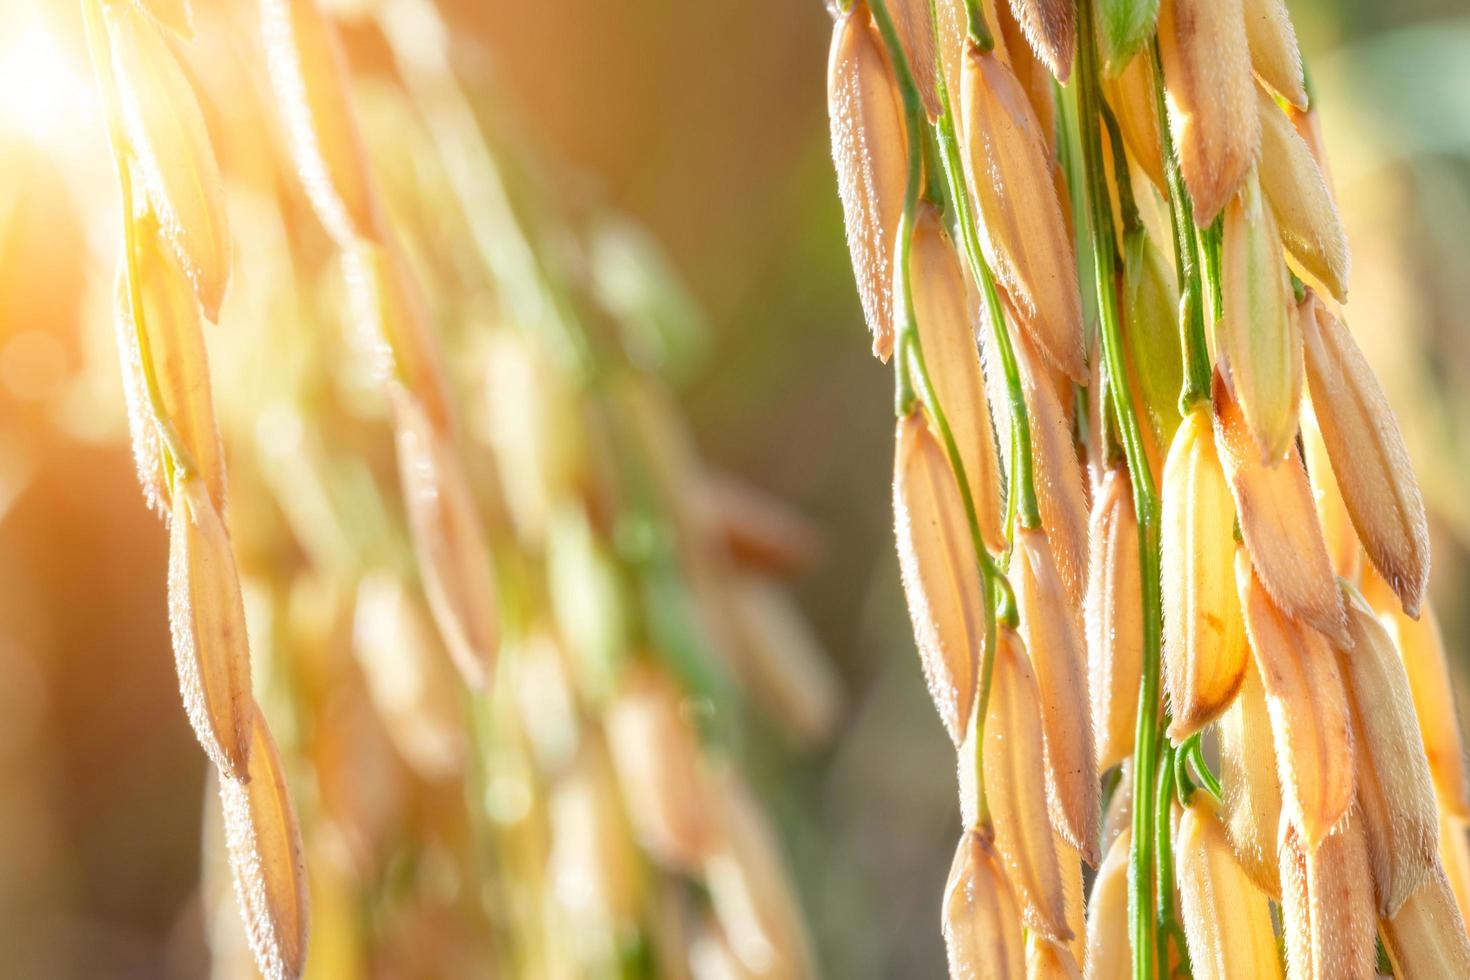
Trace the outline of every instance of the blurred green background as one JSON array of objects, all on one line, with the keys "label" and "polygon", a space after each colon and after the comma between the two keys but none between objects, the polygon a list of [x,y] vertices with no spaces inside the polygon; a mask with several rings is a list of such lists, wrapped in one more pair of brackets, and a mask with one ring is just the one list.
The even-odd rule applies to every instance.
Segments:
[{"label": "blurred green background", "polygon": [[[554,177],[569,195],[598,198],[647,225],[708,315],[709,351],[677,389],[706,456],[798,506],[823,531],[824,560],[797,587],[843,677],[848,702],[836,741],[806,758],[755,732],[750,762],[792,859],[825,976],[858,978],[942,976],[939,899],[957,830],[952,751],[924,691],[898,584],[889,501],[892,425],[890,372],[872,358],[851,279],[828,146],[824,78],[831,21],[819,0],[526,2],[465,0],[441,5],[485,46],[504,104],[549,156],[566,164]],[[163,602],[165,539],[137,492],[127,447],[93,445],[52,427],[38,408],[47,393],[32,368],[67,354],[32,350],[49,317],[60,335],[75,333],[82,269],[52,260],[86,248],[85,235],[44,161],[7,142],[9,163],[27,179],[27,194],[7,201],[0,260],[0,450],[45,441],[45,455],[0,452],[0,712],[0,950],[33,949],[47,976],[194,977],[202,970],[195,902],[203,763],[177,704]],[[1339,197],[1355,252],[1351,322],[1391,392],[1434,515],[1433,595],[1457,658],[1470,652],[1470,605],[1463,601],[1470,547],[1470,342],[1464,333],[1470,285],[1470,5],[1456,0],[1290,3],[1315,78]]]}]

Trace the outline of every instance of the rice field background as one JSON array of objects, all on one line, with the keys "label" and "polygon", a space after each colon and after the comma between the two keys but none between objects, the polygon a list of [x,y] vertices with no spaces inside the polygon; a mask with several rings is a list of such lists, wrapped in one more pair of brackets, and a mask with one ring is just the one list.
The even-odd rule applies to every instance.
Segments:
[{"label": "rice field background", "polygon": [[[842,680],[842,718],[830,743],[798,751],[758,718],[749,724],[741,761],[781,834],[824,976],[935,976],[944,971],[935,882],[943,880],[956,836],[951,755],[918,673],[890,538],[891,377],[869,354],[833,185],[823,86],[830,19],[818,0],[752,0],[737,5],[654,0],[537,4],[440,0],[438,6],[484,61],[473,91],[518,143],[534,148],[544,182],[575,208],[591,200],[618,212],[662,247],[682,353],[661,363],[705,457],[798,508],[821,533],[820,558],[795,588]],[[0,0],[0,950],[29,977],[197,977],[209,972],[198,838],[206,803],[205,766],[178,703],[164,595],[168,543],[138,492],[118,389],[95,379],[97,359],[112,369],[107,309],[116,232],[113,180],[75,4]],[[1470,193],[1470,8],[1455,0],[1380,3],[1300,0],[1291,4],[1321,99],[1339,199],[1355,250],[1352,322],[1396,406],[1431,510],[1435,562],[1432,591],[1461,668],[1470,668],[1469,496],[1470,340],[1465,334]],[[341,1],[350,58],[368,103],[391,58],[370,32],[352,30],[351,2]],[[216,379],[251,338],[210,340]]]}]

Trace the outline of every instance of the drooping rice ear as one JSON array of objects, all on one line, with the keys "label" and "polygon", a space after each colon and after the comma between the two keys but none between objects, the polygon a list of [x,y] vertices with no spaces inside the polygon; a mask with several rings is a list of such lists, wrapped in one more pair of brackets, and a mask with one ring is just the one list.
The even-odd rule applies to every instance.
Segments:
[{"label": "drooping rice ear", "polygon": [[1318,518],[1333,570],[1338,577],[1354,583],[1359,581],[1361,569],[1361,546],[1331,466],[1322,432],[1310,399],[1304,399],[1301,420],[1301,438],[1303,454]]},{"label": "drooping rice ear", "polygon": [[1239,694],[1217,723],[1220,759],[1220,777],[1224,793],[1221,816],[1237,861],[1260,890],[1279,901],[1282,891],[1276,846],[1282,808],[1282,795],[1270,714],[1260,676],[1253,663],[1249,664]]},{"label": "drooping rice ear", "polygon": [[318,7],[318,0],[261,0],[260,6],[267,64],[287,139],[300,179],[324,228],[342,249],[351,248],[358,239],[379,240],[381,211],[374,191],[368,159],[351,105],[344,59],[338,38]]},{"label": "drooping rice ear", "polygon": [[1392,917],[1422,881],[1434,862],[1437,848],[1437,809],[1423,743],[1415,716],[1408,676],[1389,635],[1357,590],[1345,584],[1343,588],[1353,649],[1337,654],[1352,715],[1356,761],[1355,776],[1358,803],[1367,842],[1380,917]]},{"label": "drooping rice ear", "polygon": [[415,555],[433,617],[453,660],[470,686],[483,687],[489,676],[498,644],[498,615],[496,584],[487,545],[467,477],[446,436],[435,428],[414,396],[396,389],[392,401],[395,422],[399,475]]},{"label": "drooping rice ear", "polygon": [[1245,642],[1239,602],[1230,569],[1236,549],[1233,533],[1235,507],[1215,447],[1215,437],[1206,407],[1196,406],[1178,428],[1165,465],[1160,532],[1162,569],[1161,586],[1164,613],[1163,680],[1173,713],[1168,736],[1177,743],[1202,728],[1228,707],[1242,683],[1249,656]]},{"label": "drooping rice ear", "polygon": [[937,210],[926,204],[921,209],[915,225],[911,262],[918,333],[926,358],[928,371],[958,447],[985,545],[998,553],[1005,547],[996,444],[975,335],[975,308],[968,296],[965,275],[953,243],[943,228]]},{"label": "drooping rice ear", "polygon": [[216,321],[230,277],[231,248],[222,177],[193,88],[153,19],[134,4],[113,3],[103,5],[108,31],[124,126],[144,191],[207,319]]},{"label": "drooping rice ear", "polygon": [[1323,174],[1308,147],[1285,114],[1266,93],[1256,89],[1262,136],[1258,170],[1261,189],[1276,221],[1282,244],[1310,277],[1323,285],[1340,302],[1346,302],[1350,260],[1348,243],[1334,201]]},{"label": "drooping rice ear", "polygon": [[951,976],[1007,980],[1024,977],[1026,958],[1019,905],[993,843],[979,830],[966,830],[962,835],[950,871],[943,898],[943,931]]},{"label": "drooping rice ear", "polygon": [[1221,258],[1221,312],[1213,330],[1221,369],[1265,464],[1270,465],[1287,451],[1297,434],[1302,382],[1302,339],[1274,216],[1264,202],[1254,170],[1250,172],[1225,210]]},{"label": "drooping rice ear", "polygon": [[206,753],[223,774],[247,779],[254,707],[251,695],[250,648],[236,564],[227,529],[201,478],[176,473],[172,505],[168,581],[170,626],[180,689],[188,719]]},{"label": "drooping rice ear", "polygon": [[1033,473],[1041,522],[1051,546],[1063,584],[1073,608],[1080,608],[1085,599],[1089,544],[1088,535],[1089,511],[1081,468],[1067,415],[1036,354],[1024,338],[1017,337],[1015,347],[1021,367],[1022,384],[1030,422]]},{"label": "drooping rice ear", "polygon": [[1171,104],[1170,123],[1175,133],[1182,174],[1193,202],[1193,216],[1199,227],[1207,227],[1235,194],[1257,154],[1260,142],[1260,125],[1256,109],[1253,77],[1241,0],[1162,0],[1159,12],[1158,42]]},{"label": "drooping rice ear", "polygon": [[1255,73],[1269,86],[1297,109],[1307,109],[1308,103],[1300,55],[1293,25],[1283,0],[1243,0],[1242,7],[1250,57]]},{"label": "drooping rice ear", "polygon": [[995,842],[1017,894],[1026,926],[1062,943],[1072,938],[1067,916],[1065,893],[1043,780],[1035,778],[1045,770],[1044,739],[1037,682],[1019,636],[1004,627],[999,631],[989,710],[985,728],[984,781],[995,830]]},{"label": "drooping rice ear", "polygon": [[1106,856],[1098,871],[1087,905],[1087,933],[1086,976],[1092,980],[1127,980],[1133,976],[1130,946],[1117,938],[1128,935],[1129,854],[1132,833],[1126,826],[1108,848]]},{"label": "drooping rice ear", "polygon": [[1133,753],[1138,699],[1142,673],[1143,626],[1141,577],[1137,530],[1129,480],[1124,467],[1109,469],[1094,497],[1090,527],[1091,551],[1084,617],[1088,652],[1089,693],[1098,771],[1106,770]]},{"label": "drooping rice ear", "polygon": [[1236,861],[1212,798],[1198,791],[1178,822],[1174,850],[1182,920],[1194,975],[1202,980],[1228,980],[1235,977],[1280,978],[1281,972],[1268,901]]},{"label": "drooping rice ear", "polygon": [[1417,617],[1427,584],[1430,562],[1427,521],[1423,501],[1399,427],[1371,368],[1345,325],[1318,302],[1313,317],[1304,321],[1307,358],[1307,376],[1324,443],[1347,509],[1368,557],[1401,600],[1405,613]]},{"label": "drooping rice ear", "polygon": [[1047,66],[1058,82],[1065,83],[1070,75],[1075,47],[1076,30],[1074,5],[1066,0],[1010,0],[1010,6],[1032,49]]},{"label": "drooping rice ear", "polygon": [[1430,770],[1440,805],[1446,812],[1461,820],[1470,819],[1470,787],[1467,783],[1462,734],[1455,701],[1455,687],[1437,617],[1432,607],[1426,607],[1417,622],[1404,614],[1395,597],[1381,580],[1369,572],[1364,590],[1392,638],[1405,667]]},{"label": "drooping rice ear", "polygon": [[828,65],[828,104],[833,154],[846,225],[849,250],[865,317],[873,338],[873,354],[886,362],[892,351],[894,320],[892,290],[895,240],[907,181],[907,144],[900,99],[892,67],[864,3],[857,3],[835,23]]},{"label": "drooping rice ear", "polygon": [[252,701],[248,709],[253,718],[248,772],[241,778],[221,773],[220,794],[228,856],[237,897],[256,964],[267,980],[284,980],[302,975],[306,957],[309,925],[309,899],[300,832],[277,749],[258,707]]},{"label": "drooping rice ear", "polygon": [[1334,830],[1352,806],[1354,790],[1354,739],[1348,702],[1335,658],[1325,639],[1317,632],[1286,617],[1272,602],[1242,550],[1236,557],[1236,579],[1254,660],[1265,692],[1287,816],[1301,834],[1304,847],[1312,851]]},{"label": "drooping rice ear", "polygon": [[1019,609],[1021,631],[1036,680],[1044,738],[1046,783],[1052,823],[1059,834],[1094,866],[1099,858],[1096,845],[1100,807],[1098,778],[1088,702],[1086,657],[1079,616],[1062,586],[1045,532],[1038,529],[1017,529],[1012,577]]},{"label": "drooping rice ear", "polygon": [[977,562],[958,490],[947,458],[920,413],[912,413],[897,424],[894,487],[895,528],[903,583],[926,680],[936,707],[955,746],[960,744],[969,723],[988,611],[984,607]]},{"label": "drooping rice ear", "polygon": [[1240,530],[1256,574],[1276,605],[1289,616],[1345,644],[1344,613],[1304,469],[1294,447],[1272,465],[1263,465],[1238,407],[1217,372],[1213,388],[1216,446],[1235,501]]},{"label": "drooping rice ear", "polygon": [[1443,868],[1436,866],[1393,918],[1379,922],[1379,932],[1396,976],[1405,980],[1433,980],[1437,978],[1470,976],[1470,939],[1467,935],[1466,926]]},{"label": "drooping rice ear", "polygon": [[970,191],[980,213],[984,254],[1020,316],[1020,322],[1048,361],[1077,383],[1085,383],[1087,377],[1073,244],[1052,177],[1053,163],[1045,134],[1016,75],[995,53],[968,49],[961,72],[961,111],[964,118],[965,165]]},{"label": "drooping rice ear", "polygon": [[[1132,58],[1116,77],[1104,77],[1102,84],[1104,96],[1116,119],[1130,159],[1140,167],[1159,191],[1166,192],[1167,184],[1162,155],[1162,145],[1153,87],[1155,79],[1151,58]],[[1130,4],[1140,8],[1146,4]]]}]

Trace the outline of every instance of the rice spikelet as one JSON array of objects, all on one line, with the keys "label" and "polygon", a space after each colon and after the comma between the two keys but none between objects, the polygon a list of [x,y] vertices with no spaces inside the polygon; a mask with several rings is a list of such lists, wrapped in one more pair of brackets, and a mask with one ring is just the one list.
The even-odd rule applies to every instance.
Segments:
[{"label": "rice spikelet", "polygon": [[1327,182],[1311,152],[1288,117],[1265,92],[1256,90],[1261,126],[1261,151],[1257,167],[1261,190],[1274,216],[1282,244],[1312,278],[1323,285],[1340,302],[1346,302],[1350,262],[1349,245]]},{"label": "rice spikelet", "polygon": [[919,652],[930,694],[955,746],[960,744],[969,723],[988,611],[984,608],[977,562],[958,490],[946,456],[921,415],[916,412],[898,422],[895,451],[894,496],[895,528],[903,583]]},{"label": "rice spikelet", "polygon": [[1425,882],[1414,892],[1395,916],[1380,923],[1380,934],[1394,970],[1394,975],[1402,980],[1437,980],[1441,978],[1470,976],[1470,939],[1467,935],[1465,922],[1457,906],[1444,869],[1436,865],[1430,872]]},{"label": "rice spikelet", "polygon": [[1104,860],[1097,873],[1087,905],[1087,950],[1085,963],[1087,980],[1128,980],[1133,977],[1130,946],[1118,939],[1129,934],[1128,898],[1131,831],[1126,826],[1109,846]]},{"label": "rice spikelet", "polygon": [[1234,497],[1241,534],[1257,575],[1277,606],[1289,616],[1311,626],[1345,645],[1345,615],[1301,460],[1293,448],[1271,465],[1263,465],[1240,411],[1217,372],[1214,387],[1215,432],[1217,449]]},{"label": "rice spikelet", "polygon": [[1046,535],[1041,530],[1022,528],[1017,531],[1012,578],[1019,610],[1021,631],[1036,680],[1044,738],[1047,793],[1053,827],[1092,864],[1098,863],[1097,840],[1100,803],[1093,734],[1088,703],[1086,655],[1079,616],[1062,588]]},{"label": "rice spikelet", "polygon": [[1192,199],[1194,220],[1201,228],[1209,225],[1238,189],[1257,154],[1260,142],[1260,128],[1241,0],[1162,0],[1159,11],[1158,38],[1170,104],[1170,125],[1174,129],[1183,177]]},{"label": "rice spikelet", "polygon": [[1324,443],[1346,506],[1367,555],[1398,596],[1407,615],[1417,617],[1427,585],[1430,563],[1427,520],[1423,501],[1399,427],[1374,374],[1345,325],[1320,303],[1314,303],[1315,315],[1304,322],[1307,357],[1307,376]]},{"label": "rice spikelet", "polygon": [[1301,60],[1294,28],[1283,0],[1242,0],[1245,30],[1253,69],[1262,80],[1294,107],[1305,110],[1308,106]]},{"label": "rice spikelet", "polygon": [[865,318],[873,337],[873,353],[886,362],[892,351],[894,323],[892,284],[895,240],[907,179],[905,126],[893,69],[871,23],[866,5],[859,2],[836,22],[828,64],[828,104],[833,154],[847,231],[847,241]]},{"label": "rice spikelet", "polygon": [[1335,476],[1314,407],[1309,399],[1304,399],[1301,417],[1301,445],[1317,515],[1333,570],[1337,577],[1358,583],[1362,566],[1361,558],[1362,550]]},{"label": "rice spikelet", "polygon": [[110,40],[124,124],[143,188],[208,320],[216,320],[230,278],[231,247],[222,179],[202,113],[189,80],[153,20],[133,3],[103,4]]},{"label": "rice spikelet", "polygon": [[970,49],[964,59],[961,84],[961,113],[964,119],[965,164],[969,190],[978,208],[982,244],[986,258],[1019,314],[1021,323],[1048,362],[1082,385],[1087,378],[1073,243],[1052,178],[1053,162],[1046,138],[1024,89],[1012,71],[995,53]]},{"label": "rice spikelet", "polygon": [[1282,807],[1282,793],[1278,775],[1278,762],[1266,694],[1257,669],[1249,663],[1239,694],[1217,723],[1221,782],[1224,794],[1221,811],[1224,828],[1238,863],[1261,891],[1280,901],[1282,890],[1276,847]]},{"label": "rice spikelet", "polygon": [[1214,333],[1221,369],[1265,464],[1271,465],[1288,450],[1296,436],[1302,385],[1302,340],[1274,216],[1264,204],[1254,169],[1225,209],[1221,262],[1222,309]]},{"label": "rice spikelet", "polygon": [[250,945],[258,967],[267,980],[282,980],[301,976],[305,962],[309,924],[307,884],[300,833],[277,749],[258,707],[251,703],[249,709],[253,717],[253,735],[248,776],[241,780],[221,773],[220,792],[227,848],[237,900],[243,912]]},{"label": "rice spikelet", "polygon": [[1201,980],[1256,980],[1282,976],[1268,903],[1235,859],[1211,797],[1198,791],[1178,822],[1174,847],[1181,916],[1186,935],[1193,975]]},{"label": "rice spikelet", "polygon": [[205,752],[222,773],[248,779],[253,711],[250,683],[250,648],[236,565],[227,530],[201,478],[176,475],[172,509],[168,576],[169,618],[181,693],[188,718]]},{"label": "rice spikelet", "polygon": [[1070,75],[1076,40],[1075,7],[1069,0],[1010,0],[1010,6],[1032,49],[1060,83],[1065,83]]},{"label": "rice spikelet", "polygon": [[1143,636],[1141,575],[1136,523],[1127,472],[1121,466],[1109,470],[1095,494],[1090,525],[1091,551],[1084,619],[1088,653],[1089,693],[1098,771],[1104,771],[1133,753],[1139,688],[1141,682]]},{"label": "rice spikelet", "polygon": [[962,834],[944,891],[942,928],[951,976],[987,980],[1022,980],[1026,975],[1021,919],[1018,903],[993,844],[980,831],[968,830]]},{"label": "rice spikelet", "polygon": [[1287,618],[1272,602],[1242,550],[1235,559],[1236,577],[1250,643],[1266,696],[1286,811],[1292,824],[1300,831],[1305,849],[1313,850],[1338,827],[1352,805],[1354,789],[1354,738],[1347,699],[1333,652],[1320,634]]},{"label": "rice spikelet", "polygon": [[1164,616],[1163,679],[1173,715],[1167,735],[1178,743],[1209,723],[1228,707],[1242,683],[1249,658],[1231,566],[1236,547],[1232,531],[1235,507],[1218,457],[1207,407],[1196,405],[1178,429],[1165,464],[1160,531],[1162,595]]}]

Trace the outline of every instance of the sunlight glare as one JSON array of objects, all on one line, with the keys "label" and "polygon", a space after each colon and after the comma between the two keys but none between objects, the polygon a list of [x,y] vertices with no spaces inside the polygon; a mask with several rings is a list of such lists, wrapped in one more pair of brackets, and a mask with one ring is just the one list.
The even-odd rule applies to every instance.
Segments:
[{"label": "sunlight glare", "polygon": [[48,145],[67,143],[77,138],[93,103],[93,90],[83,69],[45,26],[32,16],[18,23],[5,23],[0,46],[0,131]]}]

